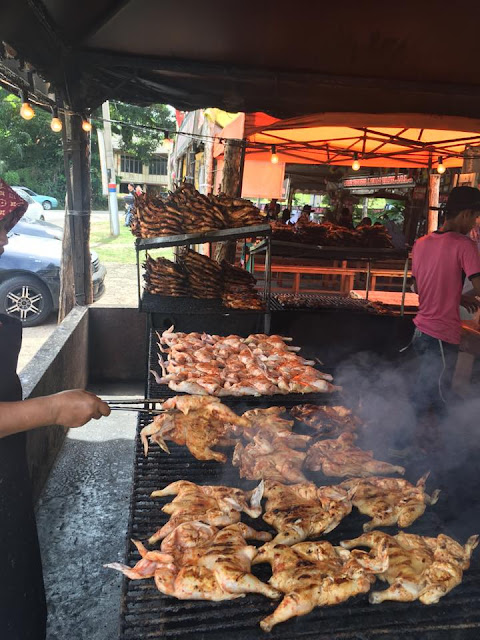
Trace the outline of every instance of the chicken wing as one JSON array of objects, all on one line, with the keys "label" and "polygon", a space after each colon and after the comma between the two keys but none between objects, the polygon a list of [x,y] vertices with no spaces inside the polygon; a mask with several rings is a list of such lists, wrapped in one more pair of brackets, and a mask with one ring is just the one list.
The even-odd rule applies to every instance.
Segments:
[{"label": "chicken wing", "polygon": [[359,552],[345,553],[345,549],[332,546],[329,542],[303,542],[290,547],[283,545],[265,545],[259,551],[252,564],[270,563],[273,573],[268,583],[286,595],[275,611],[259,623],[263,630],[269,631],[277,624],[293,617],[307,614],[316,607],[339,604],[356,595],[368,592],[375,579],[375,573],[384,572],[388,566],[388,559],[385,546],[376,548],[374,553]]},{"label": "chicken wing", "polygon": [[340,486],[350,493],[353,505],[363,514],[371,516],[372,520],[364,524],[363,528],[366,532],[378,527],[398,525],[403,528],[408,527],[425,512],[426,506],[435,504],[438,500],[439,490],[434,491],[430,497],[425,491],[425,484],[429,474],[428,473],[418,480],[416,487],[403,478],[386,478],[382,477],[354,478],[343,482]]},{"label": "chicken wing", "polygon": [[182,523],[192,521],[199,521],[219,527],[223,527],[240,521],[241,511],[253,518],[258,518],[262,513],[261,503],[264,487],[262,481],[254,491],[246,492],[236,488],[223,486],[203,486],[182,480],[170,484],[162,490],[152,491],[151,498],[175,495],[173,501],[165,505],[161,510],[171,516],[168,522],[164,525],[148,540],[152,544],[164,538]]},{"label": "chicken wing", "polygon": [[266,481],[264,494],[267,499],[263,520],[277,530],[278,534],[271,543],[290,545],[300,542],[308,538],[332,531],[351,510],[352,506],[348,492],[341,488],[332,486],[318,487],[311,483],[296,484],[288,486],[276,482]]},{"label": "chicken wing", "polygon": [[371,451],[366,451],[354,446],[355,435],[351,433],[344,433],[336,439],[322,440],[318,441],[309,449],[305,463],[307,468],[316,471],[321,470],[325,476],[350,476],[365,477],[378,474],[386,475],[396,473],[403,475],[406,470],[402,467],[375,460]]},{"label": "chicken wing", "polygon": [[341,542],[342,547],[349,549],[359,546],[378,549],[386,543],[389,562],[387,570],[378,574],[379,578],[390,585],[386,590],[371,592],[369,599],[371,603],[376,604],[388,600],[409,602],[417,599],[424,604],[436,603],[461,582],[464,570],[468,569],[472,552],[478,544],[478,535],[471,536],[464,547],[448,536],[441,534],[435,538],[425,537],[402,532],[394,537],[379,531],[372,531],[354,539]]},{"label": "chicken wing", "polygon": [[161,551],[147,551],[141,543],[135,542],[142,558],[133,568],[116,563],[104,566],[118,570],[133,579],[141,579],[153,576],[158,590],[165,594],[184,600],[207,600],[218,601],[242,597],[247,593],[258,593],[270,598],[277,598],[280,594],[275,588],[262,582],[250,572],[252,560],[257,552],[256,547],[247,545],[246,539],[267,541],[271,537],[268,533],[256,531],[242,523],[230,525],[220,531],[214,527],[198,522],[188,522],[177,527],[162,543]]},{"label": "chicken wing", "polygon": [[271,440],[258,433],[245,448],[241,442],[235,447],[232,461],[233,465],[239,467],[240,476],[251,480],[270,479],[278,482],[291,483],[307,482],[301,470],[306,454],[292,449],[285,443],[283,438],[275,437]]}]

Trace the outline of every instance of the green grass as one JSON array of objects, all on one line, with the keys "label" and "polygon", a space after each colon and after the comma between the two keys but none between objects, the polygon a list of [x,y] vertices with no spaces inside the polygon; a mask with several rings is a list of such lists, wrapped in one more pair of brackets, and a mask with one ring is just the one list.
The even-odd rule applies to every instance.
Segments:
[{"label": "green grass", "polygon": [[[92,222],[91,226],[90,243],[90,247],[97,252],[101,261],[106,264],[110,263],[131,264],[136,264],[135,250],[134,245],[135,238],[129,229],[120,223],[120,235],[116,238],[110,235],[110,225],[109,221],[101,222]],[[156,257],[160,255],[169,259],[173,258],[173,248],[153,251],[151,256]],[[143,261],[143,251],[140,259]]]}]

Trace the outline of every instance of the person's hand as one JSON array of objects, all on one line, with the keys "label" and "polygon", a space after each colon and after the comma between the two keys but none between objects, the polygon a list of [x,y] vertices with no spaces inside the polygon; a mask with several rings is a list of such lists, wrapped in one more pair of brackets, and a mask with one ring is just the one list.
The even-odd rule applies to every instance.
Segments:
[{"label": "person's hand", "polygon": [[61,425],[67,427],[79,427],[83,425],[93,418],[97,419],[110,414],[110,410],[109,406],[94,394],[83,390],[69,390],[49,396],[52,402],[53,416],[53,424]]},{"label": "person's hand", "polygon": [[461,303],[460,301],[461,306],[465,308],[469,313],[474,313],[480,308],[480,304],[478,299],[474,295],[468,294],[463,294],[461,297]]}]

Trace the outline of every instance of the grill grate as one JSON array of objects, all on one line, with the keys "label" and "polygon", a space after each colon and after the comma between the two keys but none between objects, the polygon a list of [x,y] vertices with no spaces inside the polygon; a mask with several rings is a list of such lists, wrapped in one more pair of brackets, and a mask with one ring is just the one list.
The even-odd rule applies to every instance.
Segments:
[{"label": "grill grate", "polygon": [[[314,609],[310,614],[279,625],[268,635],[260,630],[259,621],[273,611],[275,603],[256,594],[224,602],[181,601],[159,594],[152,580],[138,581],[124,580],[121,619],[121,640],[147,640],[166,638],[205,640],[234,640],[280,638],[291,640],[298,638],[375,640],[386,638],[436,640],[440,638],[457,639],[478,638],[480,630],[480,572],[475,557],[471,569],[465,573],[463,583],[436,605],[426,606],[417,603],[385,603],[377,606],[369,605],[366,596],[360,596],[336,607]],[[229,464],[223,465],[213,462],[201,462],[192,457],[187,449],[170,443],[171,455],[167,455],[152,444],[148,458],[144,458],[139,437],[136,443],[136,460],[128,537],[145,541],[153,532],[167,521],[168,517],[160,508],[173,497],[150,500],[150,492],[182,478],[202,484],[229,484],[250,490],[256,483],[240,479],[236,469]],[[354,512],[325,538],[333,543],[361,534],[365,518]],[[413,533],[426,534],[441,530],[439,510],[433,507],[408,530]],[[265,582],[270,575],[267,565],[253,566],[253,572]],[[133,545],[129,541],[126,562],[132,565],[140,558]],[[242,515],[243,521],[256,528],[272,531],[261,519],[254,521]],[[318,474],[310,474],[319,485],[326,480]],[[138,425],[139,430],[148,423],[148,418],[140,417]]]},{"label": "grill grate", "polygon": [[363,312],[371,312],[372,309],[368,301],[357,299],[353,299],[345,296],[334,294],[314,294],[302,293],[298,294],[288,293],[281,293],[274,296],[277,302],[283,310],[301,309],[302,310],[318,310],[322,309],[333,310],[345,310]]}]

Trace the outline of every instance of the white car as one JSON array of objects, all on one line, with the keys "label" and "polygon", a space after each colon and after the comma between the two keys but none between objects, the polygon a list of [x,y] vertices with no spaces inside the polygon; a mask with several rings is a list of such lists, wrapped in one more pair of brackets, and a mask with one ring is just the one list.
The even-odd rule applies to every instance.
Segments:
[{"label": "white car", "polygon": [[27,192],[22,189],[18,187],[12,187],[15,192],[28,203],[28,207],[24,217],[30,220],[45,220],[44,214],[44,210],[41,204],[35,201]]}]

